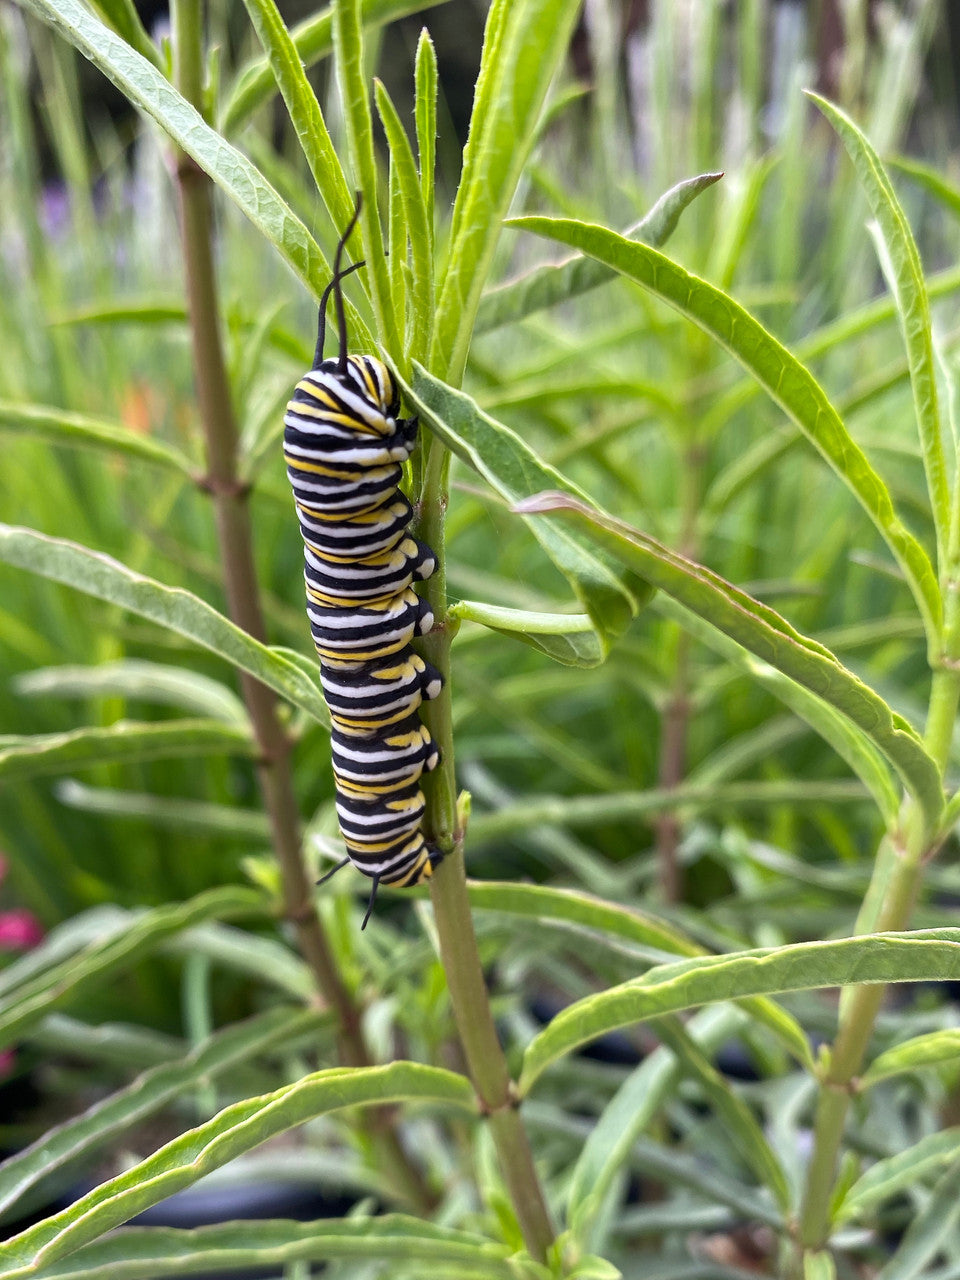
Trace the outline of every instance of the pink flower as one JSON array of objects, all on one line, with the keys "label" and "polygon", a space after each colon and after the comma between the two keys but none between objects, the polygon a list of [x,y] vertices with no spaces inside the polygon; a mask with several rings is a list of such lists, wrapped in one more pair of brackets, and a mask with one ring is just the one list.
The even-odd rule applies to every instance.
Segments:
[{"label": "pink flower", "polygon": [[34,915],[26,909],[12,909],[0,913],[0,951],[12,951],[27,950],[39,944],[43,937],[43,929]]}]

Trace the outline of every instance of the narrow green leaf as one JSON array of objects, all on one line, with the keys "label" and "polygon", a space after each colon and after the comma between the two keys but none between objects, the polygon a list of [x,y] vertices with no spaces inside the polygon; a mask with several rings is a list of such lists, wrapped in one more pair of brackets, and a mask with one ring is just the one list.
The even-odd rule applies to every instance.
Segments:
[{"label": "narrow green leaf", "polygon": [[906,349],[928,489],[941,563],[949,538],[950,496],[943,450],[929,303],[921,259],[905,214],[879,156],[858,126],[838,107],[809,90],[806,95],[818,106],[840,137],[851,158],[879,228],[892,271],[890,283],[898,309]]},{"label": "narrow green leaf", "polygon": [[[670,419],[676,419],[678,412],[677,404],[656,384],[631,378],[594,372],[574,366],[565,375],[552,366],[546,374],[487,388],[477,395],[484,410],[501,409],[505,407],[532,406],[540,407],[571,398],[588,397],[592,398],[605,397],[642,404],[645,409],[654,408]],[[636,420],[632,413],[630,421],[631,428]]]},{"label": "narrow green leaf", "polygon": [[800,438],[787,428],[766,434],[737,454],[713,479],[704,497],[701,512],[701,520],[706,528],[710,528],[716,521],[721,513],[738,494],[752,487],[755,481],[771,466],[800,444]]},{"label": "narrow green leaf", "polygon": [[576,0],[514,0],[509,4],[494,4],[490,9],[460,183],[454,207],[447,267],[440,288],[429,367],[455,385],[460,384],[479,302],[505,217],[534,139],[540,114],[551,82],[562,61],[580,6]]},{"label": "narrow green leaf", "polygon": [[301,58],[274,0],[244,0],[248,13],[267,56],[270,69],[283,98],[318,191],[336,228],[344,229],[352,217],[354,200],[328,131],[318,100],[309,81]]},{"label": "narrow green leaf", "polygon": [[944,803],[939,771],[912,727],[848,669],[825,647],[795,631],[784,618],[707,569],[687,560],[644,534],[587,507],[565,494],[544,495],[521,504],[519,510],[529,512],[559,511],[585,533],[592,529],[600,545],[620,558],[622,562],[755,655],[838,710],[865,734],[892,764],[922,808],[931,831],[935,830]]},{"label": "narrow green leaf", "polygon": [[565,921],[612,934],[645,947],[652,947],[668,953],[690,956],[701,954],[702,949],[669,924],[638,909],[616,905],[581,891],[507,881],[468,881],[468,891],[471,903],[476,908]]},{"label": "narrow green leaf", "polygon": [[622,1280],[623,1274],[618,1267],[605,1259],[596,1255],[585,1255],[580,1257],[568,1274],[570,1280]]},{"label": "narrow green leaf", "polygon": [[[480,302],[474,333],[484,333],[520,320],[528,315],[567,301],[616,278],[617,271],[581,253],[561,263],[538,266],[517,278],[486,292]],[[722,177],[722,173],[706,173],[681,181],[664,193],[643,218],[623,232],[624,237],[660,248],[667,242],[675,229],[683,212],[696,197]]]},{"label": "narrow green leaf", "polygon": [[661,592],[652,606],[658,613],[672,619],[707,646],[717,652],[770,692],[811,726],[844,760],[868,789],[878,807],[887,828],[892,829],[896,824],[900,803],[900,796],[893,773],[884,756],[864,732],[829,704],[765,661],[759,660],[712,623]]},{"label": "narrow green leaf", "polygon": [[[767,1195],[730,1177],[726,1171],[705,1163],[698,1154],[687,1154],[641,1137],[634,1144],[630,1154],[630,1164],[660,1182],[688,1188],[700,1199],[712,1204],[722,1204],[734,1209],[740,1218],[766,1223],[780,1234],[785,1229],[782,1220]],[[670,1271],[653,1273],[649,1280],[667,1280]],[[729,1280],[744,1280],[733,1275]]]},{"label": "narrow green leaf", "polygon": [[552,1062],[601,1034],[654,1017],[721,1000],[858,983],[921,981],[960,976],[960,929],[942,929],[910,933],[869,935],[832,942],[815,942],[691,959],[659,966],[640,977],[567,1006],[526,1048],[519,1088],[524,1095]]},{"label": "narrow green leaf", "polygon": [[[897,319],[897,310],[893,298],[882,296],[820,327],[796,343],[793,354],[801,361],[810,362],[857,341],[873,331]],[[702,425],[704,437],[709,438],[737,412],[741,410],[767,388],[753,378],[746,378],[735,384],[724,394],[716,398]],[[927,291],[930,299],[950,296],[960,288],[960,269],[952,268],[932,275],[927,279]]]},{"label": "narrow green leaf", "polygon": [[890,167],[912,179],[926,190],[956,217],[960,218],[960,189],[955,185],[947,181],[939,170],[912,157],[897,156],[888,158]]},{"label": "narrow green leaf", "polygon": [[166,586],[133,571],[112,558],[69,541],[50,537],[29,529],[0,524],[0,561],[64,584],[144,617],[190,640],[253,675],[321,723],[329,726],[329,715],[316,681],[310,678],[289,653],[262,645],[189,591]]},{"label": "narrow green leaf", "polygon": [[199,1084],[259,1055],[283,1048],[293,1040],[318,1029],[331,1016],[318,1011],[277,1007],[259,1016],[230,1025],[203,1042],[183,1058],[154,1067],[125,1087],[71,1119],[46,1131],[40,1139],[0,1164],[0,1217],[14,1207],[19,1199],[51,1173],[95,1151]]},{"label": "narrow green leaf", "polygon": [[711,335],[750,372],[818,450],[853,493],[874,522],[903,571],[924,620],[930,649],[936,655],[942,619],[942,606],[936,577],[927,553],[898,517],[888,490],[846,428],[819,383],[807,369],[732,298],[649,247],[631,242],[604,228],[565,220],[525,218],[512,220],[512,224],[585,251],[649,289]]},{"label": "narrow green leaf", "polygon": [[947,1168],[936,1182],[930,1200],[910,1221],[903,1239],[878,1274],[876,1280],[912,1280],[922,1274],[930,1274],[924,1269],[942,1250],[954,1232],[960,1219],[960,1157]]},{"label": "narrow green leaf", "polygon": [[[676,1088],[683,1074],[681,1065],[669,1048],[661,1047],[648,1056],[624,1081],[604,1108],[584,1144],[573,1170],[567,1208],[568,1220],[575,1236],[588,1247],[592,1244],[591,1231],[615,1177],[625,1163],[636,1140],[648,1127]],[[729,1005],[701,1011],[688,1023],[688,1037],[709,1055],[733,1035],[743,1016]]]},{"label": "narrow green leaf", "polygon": [[54,925],[40,944],[0,969],[0,995],[5,996],[31,982],[45,970],[71,956],[89,944],[102,942],[127,928],[132,917],[130,912],[114,905],[101,905],[84,910]]},{"label": "narrow green leaf", "polygon": [[92,6],[123,40],[145,58],[154,63],[157,67],[161,67],[161,58],[144,26],[136,9],[134,0],[93,0]]},{"label": "narrow green leaf", "polygon": [[169,940],[163,947],[166,952],[180,956],[203,955],[223,967],[248,976],[256,982],[269,984],[295,999],[309,1001],[315,996],[315,983],[310,969],[302,959],[279,939],[253,934],[248,930],[217,923],[206,923],[191,928]]},{"label": "narrow green leaf", "polygon": [[64,1054],[96,1064],[104,1064],[126,1071],[140,1071],[185,1056],[188,1050],[184,1040],[142,1027],[124,1023],[101,1023],[95,1026],[72,1017],[55,1013],[49,1015],[23,1033],[25,1041],[49,1053]]},{"label": "narrow green leaf", "polygon": [[98,301],[89,304],[55,312],[48,322],[51,326],[145,324],[149,325],[170,323],[185,324],[188,319],[187,309],[183,301],[161,298],[147,297],[132,301]]},{"label": "narrow green leaf", "polygon": [[363,41],[360,0],[339,0],[333,10],[333,31],[337,75],[343,108],[345,129],[356,183],[362,194],[360,221],[372,303],[379,333],[388,352],[398,359],[403,350],[399,335],[398,319],[393,303],[377,200],[378,182],[369,94],[363,60]]},{"label": "narrow green leaf", "polygon": [[[237,132],[253,112],[275,92],[277,86],[269,61],[265,58],[255,58],[241,68],[226,99],[221,114],[221,131],[228,135]],[[327,7],[307,18],[290,32],[296,53],[307,69],[332,52],[332,8]],[[444,0],[363,0],[362,19],[364,27],[375,29],[408,14],[433,7]]]},{"label": "narrow green leaf", "polygon": [[395,1062],[385,1067],[321,1070],[266,1095],[245,1100],[226,1108],[211,1120],[160,1148],[154,1155],[98,1187],[67,1208],[0,1245],[0,1272],[6,1280],[17,1280],[61,1258],[263,1142],[317,1116],[348,1107],[372,1105],[383,1106],[415,1101],[476,1112],[476,1098],[470,1082],[464,1077],[443,1069],[405,1062]]},{"label": "narrow green leaf", "polygon": [[729,1139],[760,1185],[769,1189],[782,1213],[789,1212],[791,1198],[789,1184],[782,1164],[768,1141],[760,1123],[746,1102],[712,1064],[698,1043],[688,1035],[679,1019],[666,1018],[658,1020],[657,1031],[662,1041],[674,1053],[687,1076],[697,1082]]},{"label": "narrow green leaf", "polygon": [[[580,491],[540,458],[516,433],[482,412],[471,398],[445,385],[415,364],[413,388],[402,385],[408,401],[444,443],[491,484],[495,491],[512,504],[550,483],[574,494]],[[597,555],[590,541],[558,529],[556,522],[533,520],[529,527],[543,548],[568,579],[590,615],[604,647],[611,637],[623,632],[645,599],[636,582],[628,584]]]},{"label": "narrow green leaf", "polygon": [[587,614],[549,614],[509,608],[461,599],[449,609],[449,614],[457,619],[475,622],[496,633],[520,640],[564,665],[590,668],[599,665],[604,657],[595,631]]},{"label": "narrow green leaf", "polygon": [[[154,951],[169,937],[204,920],[241,916],[263,916],[269,908],[261,892],[244,886],[224,886],[201,894],[185,903],[155,908],[131,916],[128,925],[119,929],[114,928],[104,940],[95,939],[82,950],[44,969],[33,977],[10,988],[0,1001],[0,1045],[10,1045],[24,1029],[69,1001],[88,983],[104,981]],[[46,944],[42,944],[32,959],[38,961]]]},{"label": "narrow green leaf", "polygon": [[74,809],[114,817],[143,819],[158,829],[184,830],[269,846],[272,837],[268,816],[260,810],[199,801],[180,796],[174,797],[87,786],[73,779],[65,779],[56,786],[56,796],[60,803]]},{"label": "narrow green leaf", "polygon": [[932,1178],[938,1178],[960,1158],[960,1127],[951,1127],[928,1135],[907,1149],[875,1163],[851,1187],[837,1209],[836,1215],[837,1221],[848,1221],[862,1218],[875,1212],[884,1201],[918,1184],[928,1183]]},{"label": "narrow green leaf", "polygon": [[234,692],[221,682],[181,666],[173,666],[136,659],[123,659],[94,666],[70,665],[40,668],[20,674],[10,683],[17,695],[50,698],[91,698],[116,696],[164,705],[171,705],[233,725],[248,726],[248,717],[244,705]]},{"label": "narrow green leaf", "polygon": [[[199,113],[178,93],[162,73],[95,17],[79,0],[21,0],[25,8],[54,29],[109,78],[134,105],[150,115],[181,148],[216,182],[279,252],[318,298],[330,273],[327,263],[307,228],[248,159],[207,125]],[[358,331],[369,339],[365,326]]]},{"label": "narrow green leaf", "polygon": [[[424,360],[432,323],[434,290],[431,231],[421,186],[421,181],[408,138],[395,107],[381,81],[375,79],[375,95],[378,112],[386,135],[401,199],[409,238],[412,273],[411,301],[413,317],[413,337],[409,352],[413,359]],[[402,260],[406,259],[405,245]]]},{"label": "narrow green leaf", "polygon": [[[146,298],[121,303],[99,302],[59,312],[48,321],[52,325],[97,325],[104,326],[130,324],[153,325],[170,323],[187,325],[187,310],[183,302],[169,302]],[[274,323],[269,323],[263,338],[275,350],[288,358],[298,366],[303,367],[312,355],[314,343]],[[239,307],[232,308],[228,305],[226,309],[226,319],[231,328],[257,333],[262,327],[263,315],[255,318]]]},{"label": "narrow green leaf", "polygon": [[617,792],[577,796],[541,796],[529,801],[521,801],[490,813],[482,812],[472,815],[470,827],[471,843],[485,843],[521,834],[544,825],[593,828],[598,822],[650,818],[660,814],[686,810],[697,811],[733,807],[791,805],[826,803],[845,805],[867,795],[857,782],[827,781],[761,781],[723,782],[713,785],[681,784],[674,788],[653,788],[647,791]]},{"label": "narrow green leaf", "polygon": [[453,1276],[479,1280],[518,1280],[518,1274],[510,1260],[511,1247],[479,1236],[392,1213],[369,1218],[307,1222],[289,1221],[233,1222],[180,1231],[166,1228],[124,1228],[99,1243],[81,1248],[68,1261],[45,1267],[36,1280],[159,1280],[163,1277],[215,1272],[235,1274],[254,1268],[275,1273],[299,1263],[320,1263],[342,1259],[366,1259],[391,1263],[391,1269],[448,1280]]},{"label": "narrow green leaf", "polygon": [[[418,41],[415,64],[415,114],[420,184],[426,219],[431,264],[433,260],[435,203],[435,186],[438,76],[436,51],[429,33],[424,26]],[[434,299],[431,295],[430,303],[432,312]]]},{"label": "narrow green leaf", "polygon": [[128,763],[196,755],[205,756],[214,752],[247,755],[255,754],[255,744],[249,730],[211,720],[180,720],[158,723],[120,721],[108,726],[91,726],[65,732],[0,739],[0,787],[34,777],[64,773],[109,762]]},{"label": "narrow green leaf", "polygon": [[406,361],[411,329],[408,301],[412,291],[412,272],[409,260],[407,221],[398,174],[398,166],[392,152],[388,158],[387,204],[388,208],[387,224],[388,270],[393,308],[404,344],[402,359]]},{"label": "narrow green leaf", "polygon": [[878,1055],[858,1080],[858,1089],[864,1090],[874,1086],[881,1081],[906,1073],[948,1062],[955,1063],[960,1055],[960,1029],[948,1028],[915,1037],[891,1048]]},{"label": "narrow green leaf", "polygon": [[0,432],[31,435],[54,445],[99,449],[131,457],[176,471],[187,477],[193,478],[195,469],[189,459],[178,450],[150,437],[137,434],[125,427],[54,407],[0,401]]},{"label": "narrow green leaf", "polygon": [[[468,889],[471,903],[477,908],[565,922],[624,939],[646,948],[654,947],[667,953],[691,957],[705,953],[703,949],[670,924],[635,908],[621,907],[581,891],[512,882],[469,882]],[[747,999],[742,1002],[743,1010],[771,1031],[797,1061],[812,1070],[813,1061],[806,1035],[794,1018],[773,1002],[765,999]]]}]

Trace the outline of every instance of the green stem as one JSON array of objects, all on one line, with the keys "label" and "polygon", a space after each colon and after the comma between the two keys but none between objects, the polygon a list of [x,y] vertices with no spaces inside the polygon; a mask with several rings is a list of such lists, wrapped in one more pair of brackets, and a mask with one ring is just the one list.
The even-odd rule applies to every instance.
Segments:
[{"label": "green stem", "polygon": [[[690,672],[693,642],[689,631],[678,627],[677,632],[672,685],[669,698],[662,715],[658,771],[658,788],[668,793],[682,784],[686,771],[687,745],[690,711]],[[687,443],[681,456],[681,512],[678,545],[681,554],[691,559],[698,559],[698,517],[702,501],[703,475],[705,452],[695,435]],[[659,885],[664,901],[671,904],[679,902],[682,896],[682,873],[678,853],[682,830],[680,819],[675,811],[667,811],[656,822],[656,841]]]},{"label": "green stem", "polygon": [[507,1188],[529,1252],[539,1261],[544,1261],[554,1240],[554,1231],[533,1161],[529,1140],[518,1111],[514,1088],[494,1024],[480,960],[467,892],[463,853],[463,831],[459,829],[453,747],[449,651],[454,627],[447,617],[443,532],[447,497],[448,450],[432,435],[425,442],[424,480],[417,515],[416,533],[436,552],[437,568],[421,592],[431,605],[438,624],[422,643],[422,654],[443,673],[445,684],[440,696],[422,707],[422,716],[443,755],[439,767],[423,780],[427,807],[423,825],[428,839],[446,854],[431,880],[431,893],[442,958],[454,1014],[468,1068],[483,1109],[487,1115]]},{"label": "green stem", "polygon": [[[819,1249],[827,1242],[830,1226],[830,1211],[845,1123],[856,1077],[861,1068],[885,993],[882,985],[854,987],[842,1008],[837,1037],[821,1082],[814,1122],[814,1145],[808,1169],[798,1229],[799,1244],[804,1249]],[[894,844],[893,867],[874,928],[878,932],[902,930],[907,927],[921,877],[922,844],[915,839],[902,844]],[[889,866],[887,858],[877,857],[874,876],[887,875]],[[922,825],[908,816],[908,824],[922,832]]]},{"label": "green stem", "polygon": [[[861,1069],[886,989],[880,985],[852,987],[841,1004],[837,1038],[827,1060],[815,1115],[813,1151],[808,1169],[798,1228],[800,1250],[816,1250],[826,1244],[830,1230],[830,1213],[845,1122],[857,1074]],[[876,858],[870,884],[857,924],[857,931],[898,931],[907,927],[921,884],[924,861],[936,848],[937,833],[930,830],[917,804],[907,801],[901,816],[901,830],[887,835]],[[955,669],[957,602],[956,584],[948,580],[945,591],[944,665],[933,673],[924,743],[943,774],[946,768],[960,693],[960,673]]]},{"label": "green stem", "polygon": [[[266,641],[266,633],[256,575],[247,491],[238,474],[238,435],[220,333],[220,313],[213,255],[211,180],[183,152],[176,157],[195,384],[206,449],[207,469],[204,486],[212,498],[229,617],[258,640]],[[303,858],[298,813],[289,758],[291,744],[279,716],[275,693],[252,677],[241,673],[242,692],[259,749],[258,776],[271,831],[273,849],[280,868],[285,916],[295,929],[299,950],[310,970],[319,996],[336,1013],[340,1058],[348,1066],[367,1066],[372,1061],[362,1030],[360,1012],[344,982],[314,905],[313,887]],[[182,95],[199,108],[203,98],[203,32],[199,0],[175,0],[173,15],[176,84]],[[381,1164],[392,1171],[395,1185],[409,1203],[424,1211],[433,1203],[419,1173],[402,1150],[388,1114],[376,1112],[366,1120]]]}]

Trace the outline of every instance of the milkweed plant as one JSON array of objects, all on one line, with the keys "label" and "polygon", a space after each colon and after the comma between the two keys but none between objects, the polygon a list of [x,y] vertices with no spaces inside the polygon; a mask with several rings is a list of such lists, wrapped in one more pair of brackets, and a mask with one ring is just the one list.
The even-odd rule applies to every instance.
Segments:
[{"label": "milkweed plant", "polygon": [[[946,856],[959,815],[954,729],[960,686],[960,496],[955,409],[957,267],[928,264],[955,259],[960,191],[934,165],[901,157],[906,137],[942,161],[954,141],[925,78],[946,29],[938,3],[844,7],[842,40],[826,81],[813,58],[821,32],[793,6],[654,3],[640,25],[611,2],[496,0],[485,6],[339,0],[288,29],[274,0],[244,0],[245,13],[174,0],[168,32],[148,33],[130,0],[24,0],[0,6],[4,511],[0,621],[0,839],[20,909],[38,920],[36,945],[0,970],[0,1052],[48,1098],[43,1116],[2,1122],[0,1277],[143,1278],[257,1268],[258,1274],[600,1280],[960,1276],[960,1050],[958,882]],[[330,765],[330,719],[303,609],[302,550],[282,464],[283,409],[312,354],[317,315],[342,235],[347,346],[383,362],[420,434],[398,480],[436,569],[417,588],[434,625],[412,647],[444,680],[418,712],[441,757],[423,780],[422,837],[439,856],[425,884],[382,890],[365,932],[366,892],[354,868],[315,886],[342,854]],[[286,1177],[349,1198],[345,1216],[166,1228],[131,1221],[202,1179],[268,1181],[280,1163]],[[409,16],[426,7],[429,26],[484,30],[462,158],[442,58]],[[91,65],[137,113],[82,117]],[[45,186],[34,95],[61,188]]]}]

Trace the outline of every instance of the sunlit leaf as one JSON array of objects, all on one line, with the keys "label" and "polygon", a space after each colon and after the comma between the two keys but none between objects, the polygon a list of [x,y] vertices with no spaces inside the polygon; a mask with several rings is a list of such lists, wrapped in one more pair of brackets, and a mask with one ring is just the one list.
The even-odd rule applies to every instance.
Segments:
[{"label": "sunlit leaf", "polygon": [[814,376],[734,299],[650,247],[632,242],[602,227],[565,220],[541,218],[511,219],[511,224],[585,251],[650,290],[698,325],[731,353],[757,380],[824,457],[836,473],[853,492],[882,535],[904,573],[924,620],[930,645],[935,648],[942,623],[942,607],[936,576],[926,551],[898,516],[887,488],[849,432]]},{"label": "sunlit leaf", "polygon": [[174,1103],[189,1089],[263,1053],[280,1050],[303,1034],[316,1031],[331,1015],[279,1006],[254,1018],[232,1024],[203,1042],[181,1060],[156,1066],[133,1081],[129,1086],[94,1104],[79,1115],[47,1130],[40,1139],[0,1164],[0,1216],[4,1215],[32,1188],[57,1169],[99,1149],[168,1104]]},{"label": "sunlit leaf", "polygon": [[583,505],[566,494],[545,494],[520,504],[519,510],[534,513],[558,512],[585,533],[592,530],[600,546],[620,558],[622,562],[765,662],[843,714],[866,735],[895,768],[920,803],[932,832],[944,807],[939,771],[912,727],[822,645],[798,633],[783,617],[704,567],[670,550],[645,534]]},{"label": "sunlit leaf", "polygon": [[172,1141],[124,1173],[104,1183],[68,1207],[0,1245],[0,1272],[6,1280],[19,1280],[41,1267],[67,1256],[80,1247],[272,1137],[320,1115],[348,1107],[421,1102],[475,1113],[476,1101],[471,1083],[464,1077],[439,1068],[396,1061],[388,1066],[350,1069],[337,1068],[316,1072],[266,1095],[241,1101],[219,1112],[214,1118]]},{"label": "sunlit leaf", "polygon": [[190,592],[166,586],[132,570],[108,556],[69,541],[48,536],[29,529],[0,524],[0,560],[127,609],[189,639],[253,675],[323,724],[329,724],[329,716],[317,682],[309,677],[293,655],[266,647]]},{"label": "sunlit leaf", "polygon": [[920,255],[901,204],[879,157],[862,131],[841,109],[809,90],[808,95],[825,115],[842,140],[853,162],[878,226],[892,273],[889,281],[897,306],[907,352],[918,429],[922,446],[929,495],[941,556],[945,553],[949,535],[950,503],[946,466],[943,450],[929,302]]},{"label": "sunlit leaf", "polygon": [[245,1274],[250,1268],[278,1273],[280,1268],[345,1259],[381,1261],[436,1280],[449,1280],[453,1275],[470,1280],[518,1280],[518,1274],[509,1261],[510,1247],[479,1236],[392,1213],[369,1218],[307,1222],[289,1221],[233,1222],[180,1231],[162,1228],[125,1228],[96,1244],[83,1247],[64,1262],[43,1268],[42,1280],[150,1280],[211,1271]]},{"label": "sunlit leaf", "polygon": [[[480,334],[517,321],[528,315],[567,301],[616,278],[616,270],[584,255],[577,255],[561,263],[542,265],[485,293],[481,299],[474,333]],[[683,212],[692,201],[721,178],[723,173],[706,173],[679,182],[662,196],[642,219],[624,232],[624,236],[659,248],[665,244],[675,229]]]},{"label": "sunlit leaf", "polygon": [[719,956],[701,957],[654,968],[638,978],[576,1002],[562,1011],[526,1048],[520,1090],[525,1094],[550,1063],[599,1035],[639,1021],[717,1001],[856,983],[921,981],[960,977],[960,930],[948,929],[871,935],[830,942],[810,942]]}]

